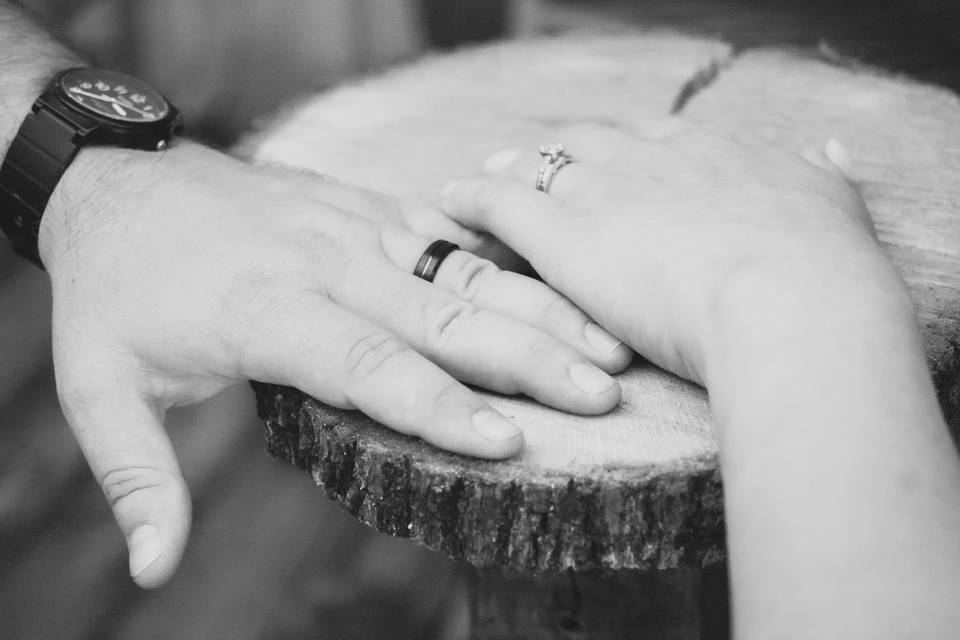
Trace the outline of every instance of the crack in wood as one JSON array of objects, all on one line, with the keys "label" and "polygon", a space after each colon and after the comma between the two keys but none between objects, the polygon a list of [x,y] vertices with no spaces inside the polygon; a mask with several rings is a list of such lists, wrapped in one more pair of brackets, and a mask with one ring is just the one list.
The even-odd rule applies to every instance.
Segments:
[{"label": "crack in wood", "polygon": [[705,67],[700,69],[683,84],[674,99],[670,111],[670,115],[679,115],[690,101],[699,93],[713,84],[719,77],[724,69],[730,65],[736,58],[738,52],[733,52],[722,58],[715,58]]}]

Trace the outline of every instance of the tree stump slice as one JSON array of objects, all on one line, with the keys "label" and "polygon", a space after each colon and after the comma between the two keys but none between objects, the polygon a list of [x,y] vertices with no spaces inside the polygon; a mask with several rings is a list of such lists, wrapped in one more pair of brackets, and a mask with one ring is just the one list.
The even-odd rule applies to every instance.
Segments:
[{"label": "tree stump slice", "polygon": [[[433,198],[449,179],[473,175],[485,157],[498,149],[549,143],[557,126],[597,120],[626,128],[673,112],[798,150],[836,138],[852,155],[851,175],[863,192],[885,248],[906,280],[915,301],[941,403],[953,429],[960,427],[960,102],[953,93],[807,53],[748,51],[736,54],[724,43],[667,33],[639,33],[625,35],[563,38],[502,44],[429,59],[383,76],[304,100],[240,146],[240,153],[256,161],[291,165],[399,195]],[[517,459],[493,463],[452,455],[388,430],[358,413],[332,409],[291,388],[254,383],[270,452],[310,472],[327,494],[365,524],[500,574],[479,573],[473,630],[476,638],[579,637],[587,618],[542,624],[537,636],[525,622],[505,626],[503,611],[526,607],[525,620],[553,615],[550,608],[522,605],[523,577],[497,578],[507,572],[531,575],[546,590],[564,574],[602,576],[594,593],[650,570],[691,571],[724,558],[724,531],[716,439],[705,390],[640,361],[619,377],[624,392],[622,405],[608,415],[590,418],[567,415],[522,398],[484,394],[491,404],[523,428],[528,446]],[[673,605],[692,612],[690,593],[679,589]],[[686,630],[675,637],[699,637]]]},{"label": "tree stump slice", "polygon": [[[704,390],[649,365],[639,365],[620,377],[625,399],[617,411],[597,419],[568,415],[525,399],[486,395],[490,403],[525,430],[525,454],[504,463],[474,460],[441,452],[415,439],[397,435],[354,412],[336,411],[287,388],[258,387],[260,412],[267,420],[271,451],[311,471],[318,483],[360,520],[384,532],[405,537],[480,567],[499,566],[516,572],[697,566],[723,557],[721,492],[711,420]],[[692,80],[729,53],[727,45],[665,34],[634,38],[564,39],[506,44],[437,57],[382,77],[308,100],[245,145],[245,153],[259,161],[290,164],[393,193],[433,198],[451,177],[474,175],[485,156],[504,147],[542,144],[558,126],[594,119],[627,124],[666,115]],[[639,68],[637,60],[656,61]]]}]

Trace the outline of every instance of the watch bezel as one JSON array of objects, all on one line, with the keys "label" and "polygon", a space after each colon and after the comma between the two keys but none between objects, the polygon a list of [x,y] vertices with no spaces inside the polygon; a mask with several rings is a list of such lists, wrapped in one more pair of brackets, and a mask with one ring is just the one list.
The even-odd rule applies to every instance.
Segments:
[{"label": "watch bezel", "polygon": [[[38,101],[36,107],[44,105],[68,119],[77,129],[77,145],[98,144],[115,144],[119,146],[149,150],[155,150],[164,148],[172,136],[182,130],[182,118],[180,112],[158,91],[150,87],[163,102],[167,112],[165,116],[156,120],[148,121],[140,120],[136,121],[110,117],[91,109],[74,99],[66,90],[63,82],[66,77],[77,71],[99,71],[97,67],[74,67],[58,73],[50,82],[48,91]],[[147,84],[136,78],[122,74],[142,84]]]}]

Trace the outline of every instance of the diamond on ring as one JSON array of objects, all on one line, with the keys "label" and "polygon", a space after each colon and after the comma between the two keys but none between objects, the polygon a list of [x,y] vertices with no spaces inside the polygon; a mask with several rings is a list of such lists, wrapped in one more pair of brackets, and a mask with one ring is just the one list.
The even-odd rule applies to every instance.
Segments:
[{"label": "diamond on ring", "polygon": [[539,146],[538,153],[544,158],[544,162],[541,166],[538,172],[535,184],[536,189],[544,193],[548,193],[553,179],[558,172],[565,166],[573,161],[571,157],[565,151],[564,146],[560,143]]},{"label": "diamond on ring", "polygon": [[555,144],[541,145],[539,148],[539,154],[543,157],[549,159],[550,162],[556,162],[561,156],[565,155],[565,151],[564,146],[560,143],[553,143]]}]

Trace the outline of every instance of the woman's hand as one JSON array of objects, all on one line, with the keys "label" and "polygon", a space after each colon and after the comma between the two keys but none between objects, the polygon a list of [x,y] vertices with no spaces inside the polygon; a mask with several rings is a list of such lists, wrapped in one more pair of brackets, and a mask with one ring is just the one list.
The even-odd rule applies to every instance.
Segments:
[{"label": "woman's hand", "polygon": [[[768,293],[789,289],[794,299],[814,302],[826,291],[824,279],[833,287],[850,287],[849,296],[871,295],[871,284],[902,294],[902,286],[878,249],[866,209],[857,193],[823,156],[812,156],[814,162],[769,146],[735,141],[677,121],[658,124],[656,138],[644,138],[611,128],[591,125],[574,127],[557,135],[574,162],[557,172],[548,195],[533,190],[534,179],[543,161],[535,152],[504,151],[489,158],[485,167],[491,179],[455,183],[447,188],[444,208],[453,219],[472,228],[492,233],[527,259],[543,278],[648,359],[680,375],[705,383],[706,356],[732,313],[762,312]],[[749,330],[749,324],[737,323],[737,330]]]},{"label": "woman's hand", "polygon": [[579,127],[557,136],[577,162],[560,169],[547,196],[532,189],[540,158],[502,152],[487,162],[500,179],[461,183],[447,189],[445,209],[457,222],[494,233],[529,260],[542,277],[648,359],[707,386],[719,440],[734,619],[737,638],[947,637],[960,623],[952,593],[960,592],[960,464],[937,402],[909,294],[873,237],[865,207],[855,190],[820,157],[813,162],[769,146],[733,141],[701,129],[678,126],[665,139],[645,139],[602,127]]},{"label": "woman's hand", "polygon": [[404,216],[400,204],[329,180],[246,164],[187,142],[162,154],[100,149],[86,149],[63,178],[49,205],[41,231],[41,255],[52,280],[54,304],[54,354],[60,403],[130,545],[130,570],[141,586],[157,586],[172,574],[185,544],[191,518],[188,494],[162,423],[170,406],[200,401],[231,385],[250,379],[292,385],[337,408],[357,408],[388,426],[452,451],[490,459],[512,456],[522,448],[522,433],[461,382],[509,394],[524,393],[555,407],[584,414],[603,413],[617,404],[620,389],[608,374],[626,366],[632,353],[542,283],[506,272],[461,250],[446,258],[433,285],[411,275],[429,240],[397,224]]}]

